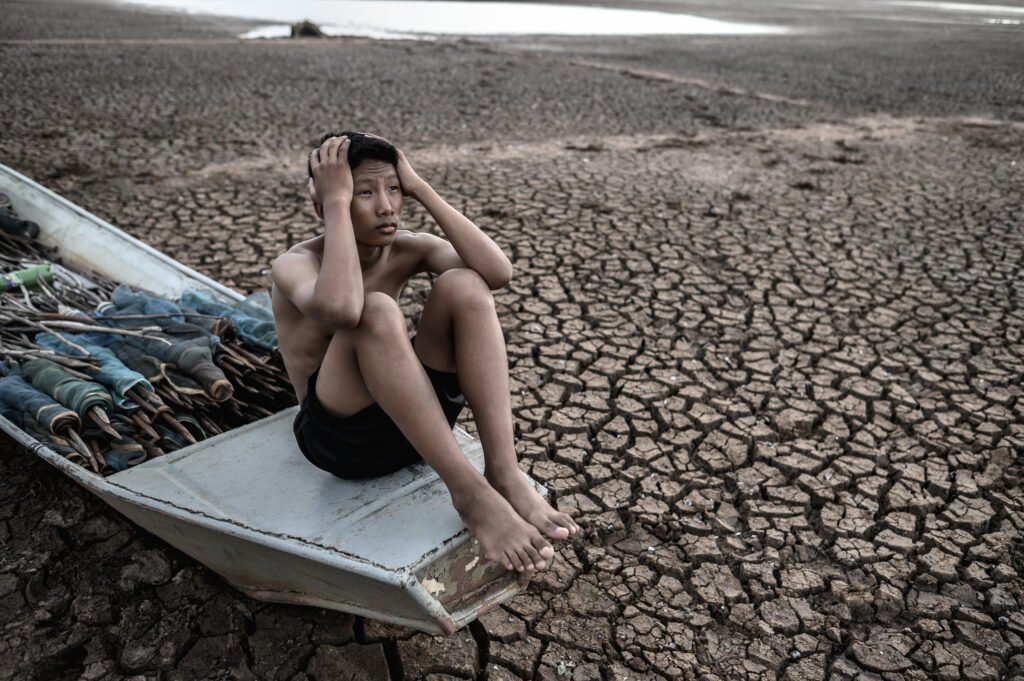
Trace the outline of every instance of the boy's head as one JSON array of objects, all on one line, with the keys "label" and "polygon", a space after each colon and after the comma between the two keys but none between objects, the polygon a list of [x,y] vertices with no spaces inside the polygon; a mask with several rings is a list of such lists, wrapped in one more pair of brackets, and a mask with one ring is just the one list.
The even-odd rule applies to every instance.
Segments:
[{"label": "boy's head", "polygon": [[[327,140],[333,137],[348,137],[350,144],[348,152],[348,161],[353,172],[365,160],[370,159],[383,161],[398,166],[398,151],[392,144],[380,137],[359,132],[342,131],[344,132],[330,132],[324,135],[320,140],[318,147],[322,146]],[[309,179],[313,179],[311,163],[307,160],[307,171]]]},{"label": "boy's head", "polygon": [[[382,138],[370,134],[346,131],[326,133],[320,141],[320,146],[333,137],[346,137],[350,140],[347,158],[352,173],[353,194],[350,206],[353,231],[357,243],[369,246],[382,246],[393,241],[400,221],[403,203],[403,193],[397,170],[399,154],[395,146]],[[307,163],[309,194],[318,217],[324,218],[322,199],[315,187],[311,163]]]}]

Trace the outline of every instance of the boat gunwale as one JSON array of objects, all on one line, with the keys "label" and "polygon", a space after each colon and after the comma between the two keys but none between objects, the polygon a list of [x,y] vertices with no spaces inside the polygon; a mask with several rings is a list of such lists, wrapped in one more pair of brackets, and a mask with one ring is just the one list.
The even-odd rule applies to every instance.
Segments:
[{"label": "boat gunwale", "polygon": [[[0,163],[0,177],[7,176],[31,190],[40,194],[45,199],[74,214],[74,216],[91,224],[111,237],[124,242],[124,247],[139,250],[180,274],[235,301],[241,301],[246,298],[243,294],[187,266],[150,245],[134,237],[112,224],[8,166]],[[45,230],[40,230],[40,240],[44,245],[61,247],[48,240],[49,233]],[[28,202],[31,200],[21,196],[9,197],[13,203],[23,201]]]}]

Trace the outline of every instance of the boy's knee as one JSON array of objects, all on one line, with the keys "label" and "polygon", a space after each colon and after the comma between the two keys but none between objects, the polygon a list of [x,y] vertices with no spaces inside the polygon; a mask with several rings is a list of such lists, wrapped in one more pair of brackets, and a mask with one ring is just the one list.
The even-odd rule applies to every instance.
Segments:
[{"label": "boy's knee", "polygon": [[405,334],[405,319],[397,302],[389,295],[379,292],[371,292],[366,294],[358,328],[365,331],[390,333],[400,330]]},{"label": "boy's knee", "polygon": [[433,286],[434,293],[448,300],[462,305],[483,303],[489,305],[493,305],[493,296],[489,287],[483,278],[474,270],[467,268],[456,268],[444,272],[439,275]]}]

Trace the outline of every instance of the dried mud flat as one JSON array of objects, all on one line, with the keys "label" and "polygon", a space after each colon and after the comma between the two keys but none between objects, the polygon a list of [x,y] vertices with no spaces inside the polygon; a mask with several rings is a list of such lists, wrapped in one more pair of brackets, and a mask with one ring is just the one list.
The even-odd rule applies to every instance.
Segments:
[{"label": "dried mud flat", "polygon": [[[263,287],[269,258],[316,228],[302,194],[303,150],[329,123],[378,130],[404,145],[418,170],[488,230],[514,258],[516,278],[497,298],[508,341],[522,465],[586,528],[524,594],[450,639],[435,638],[332,612],[252,602],[194,561],[136,528],[5,437],[0,466],[0,679],[421,679],[1010,679],[1024,676],[1024,505],[1020,452],[1024,444],[1024,313],[1020,301],[1024,260],[1024,120],[1019,73],[970,61],[982,42],[1009,64],[1024,58],[1018,35],[1005,31],[947,36],[948,78],[918,94],[899,91],[915,63],[889,69],[883,56],[833,80],[834,65],[852,57],[823,38],[778,43],[713,41],[687,49],[708,59],[672,61],[670,40],[652,56],[626,40],[599,54],[588,41],[552,41],[550,51],[523,51],[512,44],[328,42],[242,44],[224,22],[122,11],[84,3],[6,3],[0,48],[5,74],[0,159],[198,270],[245,290]],[[743,64],[761,54],[801,66],[788,84],[753,82]],[[404,294],[413,320],[427,284],[422,280]],[[425,215],[413,210],[406,226],[425,227]]]}]

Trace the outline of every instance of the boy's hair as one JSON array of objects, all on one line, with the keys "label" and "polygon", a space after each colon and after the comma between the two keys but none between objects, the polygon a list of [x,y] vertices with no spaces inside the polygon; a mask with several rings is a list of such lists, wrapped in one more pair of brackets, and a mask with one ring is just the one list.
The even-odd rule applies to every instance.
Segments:
[{"label": "boy's hair", "polygon": [[[379,160],[398,166],[398,151],[393,145],[383,139],[358,132],[345,131],[343,132],[330,132],[324,135],[319,142],[318,147],[323,145],[329,138],[345,136],[349,138],[350,142],[347,158],[350,168],[354,170],[363,161],[368,159]],[[313,178],[311,162],[307,160],[307,170],[309,178]]]}]

